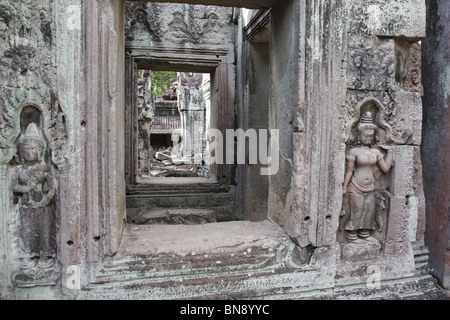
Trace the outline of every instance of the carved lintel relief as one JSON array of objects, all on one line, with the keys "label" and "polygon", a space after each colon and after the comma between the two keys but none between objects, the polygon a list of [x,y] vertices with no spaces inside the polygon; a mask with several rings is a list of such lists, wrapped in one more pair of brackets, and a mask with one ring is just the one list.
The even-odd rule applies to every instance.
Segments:
[{"label": "carved lintel relief", "polygon": [[423,37],[425,34],[425,28],[423,22],[425,19],[425,6],[423,1],[411,0],[355,0],[353,1],[347,1],[347,16],[349,20],[349,31],[353,33],[368,34],[383,36],[397,36],[401,35],[405,37]]},{"label": "carved lintel relief", "polygon": [[230,41],[231,30],[228,29],[231,22],[231,8],[199,5],[145,3],[127,2],[126,8],[125,29],[126,41],[134,44],[151,45],[149,44],[158,45],[171,43],[177,45],[191,43],[200,45],[203,44],[225,44]]},{"label": "carved lintel relief", "polygon": [[410,14],[407,7],[402,4],[407,1],[368,0],[357,0],[351,2],[348,13],[351,20],[350,27],[350,31],[370,34],[388,32],[395,34],[409,25],[409,16]]}]

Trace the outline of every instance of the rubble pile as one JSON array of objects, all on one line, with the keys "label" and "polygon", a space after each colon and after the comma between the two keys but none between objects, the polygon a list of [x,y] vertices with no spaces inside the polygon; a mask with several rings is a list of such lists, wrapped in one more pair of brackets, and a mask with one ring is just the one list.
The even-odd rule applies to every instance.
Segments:
[{"label": "rubble pile", "polygon": [[199,175],[199,165],[195,164],[191,164],[191,157],[184,157],[182,158],[176,155],[172,154],[172,149],[170,146],[168,149],[162,148],[155,152],[151,163],[150,175],[154,177],[195,177]]}]

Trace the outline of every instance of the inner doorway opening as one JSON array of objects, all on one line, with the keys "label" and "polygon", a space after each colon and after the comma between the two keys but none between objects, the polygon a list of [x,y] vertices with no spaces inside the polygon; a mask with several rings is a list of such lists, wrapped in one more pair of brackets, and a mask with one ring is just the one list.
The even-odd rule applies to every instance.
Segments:
[{"label": "inner doorway opening", "polygon": [[206,134],[210,124],[210,73],[204,73],[148,70],[138,69],[137,100],[137,133],[138,139],[137,158],[137,183],[148,183],[159,181],[163,178],[203,177],[209,179],[211,176],[209,168],[209,159]]},{"label": "inner doorway opening", "polygon": [[[267,119],[258,116],[257,120],[247,124],[246,101],[255,106],[255,114],[268,115],[267,104],[268,87],[258,88],[257,92],[245,83],[244,71],[238,65],[237,52],[245,53],[247,49],[235,41],[239,35],[238,30],[244,26],[238,9],[234,8],[180,4],[164,4],[144,2],[130,2],[125,26],[126,86],[126,146],[125,165],[127,221],[134,224],[187,224],[231,221],[240,220],[260,221],[267,218],[267,194],[268,176],[258,180],[251,178],[260,173],[260,166],[253,165],[247,170],[249,151],[236,148],[246,137],[242,139],[240,133],[248,129],[267,129]],[[160,71],[176,73],[168,76],[168,85],[159,93],[145,94],[145,90],[152,92],[151,76]],[[268,83],[266,73],[254,74],[263,82]],[[241,98],[245,87],[252,90],[248,98]],[[143,112],[146,106],[153,103],[153,112]],[[205,104],[191,103],[203,99]],[[236,134],[234,138],[227,135],[229,131]],[[253,101],[253,96],[261,96],[258,101]],[[248,208],[253,208],[254,213],[250,214]],[[245,180],[253,181],[246,185]],[[151,80],[146,81],[144,75]],[[184,88],[189,84],[191,88]]]}]

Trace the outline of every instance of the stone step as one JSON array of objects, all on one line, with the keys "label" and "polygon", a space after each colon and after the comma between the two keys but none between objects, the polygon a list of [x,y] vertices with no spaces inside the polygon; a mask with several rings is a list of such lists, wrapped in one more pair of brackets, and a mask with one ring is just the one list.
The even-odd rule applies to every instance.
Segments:
[{"label": "stone step", "polygon": [[95,279],[91,283],[92,285],[99,284],[106,285],[123,284],[128,285],[132,283],[156,283],[164,279],[173,281],[195,279],[203,278],[205,274],[217,274],[221,273],[229,276],[253,273],[260,273],[269,268],[271,271],[273,267],[273,255],[261,253],[247,256],[240,255],[219,260],[214,257],[196,256],[188,256],[184,258],[179,258],[175,261],[167,257],[159,259],[137,260],[120,266],[108,267],[104,268],[96,274]]},{"label": "stone step", "polygon": [[[387,265],[379,286],[373,288],[367,286],[367,275],[359,273],[367,267],[367,261],[354,261],[351,270],[346,267],[348,262],[338,265],[330,262],[340,250],[336,247],[316,248],[307,262],[298,263],[298,253],[291,239],[276,225],[267,220],[262,222],[239,221],[193,225],[127,225],[124,233],[124,237],[118,252],[93,273],[89,284],[83,287],[76,298],[99,299],[231,299],[264,297],[270,299],[352,299],[362,297],[366,299],[407,299],[421,297],[434,290],[434,281],[430,274],[410,272],[409,263],[401,273],[388,274],[391,266]],[[344,268],[354,281],[342,281],[343,272],[337,272]]]},{"label": "stone step", "polygon": [[[93,283],[86,287],[79,294],[77,298],[82,300],[84,295],[87,299],[208,299],[224,299],[257,298],[263,297],[267,299],[323,299],[344,300],[361,299],[374,300],[424,299],[436,290],[434,280],[429,276],[414,276],[382,281],[379,287],[373,288],[368,288],[366,283],[339,286],[335,286],[331,278],[326,281],[319,280],[323,277],[324,270],[314,269],[301,269],[285,268],[272,265],[265,267],[247,271],[241,270],[234,272],[209,272],[201,274],[184,274],[177,277],[145,277],[130,279],[123,278],[116,282]],[[318,280],[311,283],[312,278]]]},{"label": "stone step", "polygon": [[431,268],[429,264],[429,251],[427,247],[422,244],[415,244],[414,246],[413,244],[414,255],[414,259],[415,267],[418,273],[421,274],[428,274],[431,272]]},{"label": "stone step", "polygon": [[278,266],[277,257],[286,255],[291,241],[280,229],[268,221],[257,223],[245,221],[239,221],[190,226],[182,225],[128,225],[124,235],[124,240],[118,253],[112,258],[103,264],[103,268],[97,271],[91,282],[92,288],[119,285],[130,285],[134,283],[142,285],[147,282],[149,286],[165,279],[173,281],[203,278],[206,275],[211,276],[222,273],[228,276],[243,274],[267,272],[267,268],[272,269]]},{"label": "stone step", "polygon": [[78,299],[83,299],[83,294],[89,299],[163,299],[237,299],[263,296],[272,294],[276,296],[281,293],[290,289],[296,285],[293,279],[300,278],[304,272],[294,272],[294,270],[284,270],[278,271],[276,268],[260,268],[254,272],[242,270],[237,272],[212,272],[201,274],[188,274],[177,277],[166,277],[133,279],[128,281],[112,282],[97,284],[91,284],[78,294]]},{"label": "stone step", "polygon": [[232,203],[235,195],[228,193],[209,193],[189,192],[182,193],[173,192],[169,193],[149,194],[141,193],[134,194],[127,196],[127,207],[147,207],[149,208],[154,207],[210,207],[223,206]]},{"label": "stone step", "polygon": [[413,247],[414,255],[420,255],[429,254],[429,251],[427,247],[423,245],[419,244],[414,244]]},{"label": "stone step", "polygon": [[[225,188],[216,181],[212,181],[204,178],[171,179],[167,178],[165,179],[156,180],[151,184],[139,184],[127,187],[127,208],[130,212],[136,211],[138,207],[141,211],[167,209],[171,210],[180,209],[188,209],[215,210],[215,221],[228,221],[235,220],[234,212],[235,194],[235,188]],[[206,221],[213,221],[210,216]]]},{"label": "stone step", "polygon": [[429,258],[428,254],[424,254],[420,255],[416,255],[414,256],[414,260],[416,264],[419,263],[427,263],[429,259]]}]

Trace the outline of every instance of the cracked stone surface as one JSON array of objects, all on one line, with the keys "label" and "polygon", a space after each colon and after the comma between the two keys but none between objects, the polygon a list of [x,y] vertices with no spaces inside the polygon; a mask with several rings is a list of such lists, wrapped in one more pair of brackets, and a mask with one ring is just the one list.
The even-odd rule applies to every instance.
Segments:
[{"label": "cracked stone surface", "polygon": [[269,249],[274,249],[282,243],[289,240],[285,233],[278,227],[269,221],[259,222],[237,221],[196,225],[128,225],[124,235],[124,240],[119,251],[119,255],[141,255],[171,253],[180,255],[195,254],[224,253],[236,251],[244,251],[256,247]]}]

